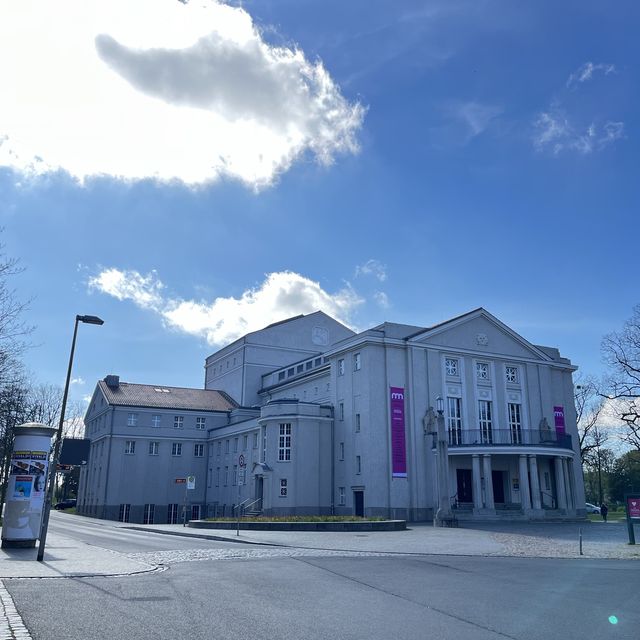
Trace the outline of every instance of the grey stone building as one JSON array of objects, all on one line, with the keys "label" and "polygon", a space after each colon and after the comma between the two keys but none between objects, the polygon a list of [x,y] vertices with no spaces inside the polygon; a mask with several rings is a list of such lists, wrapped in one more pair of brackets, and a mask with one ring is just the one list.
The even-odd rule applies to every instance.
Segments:
[{"label": "grey stone building", "polygon": [[[230,514],[237,503],[266,514],[355,514],[430,520],[437,505],[436,466],[432,437],[424,419],[429,407],[442,406],[449,448],[446,464],[452,506],[459,518],[516,518],[527,520],[584,516],[584,495],[571,376],[576,368],[555,349],[531,344],[482,308],[431,327],[386,323],[357,334],[321,312],[296,317],[248,334],[205,359],[205,389],[181,389],[122,383],[113,375],[98,383],[85,422],[93,450],[80,480],[79,511],[99,517],[142,522],[175,522],[186,502],[188,518]],[[175,479],[195,477],[195,489],[188,490]]]}]

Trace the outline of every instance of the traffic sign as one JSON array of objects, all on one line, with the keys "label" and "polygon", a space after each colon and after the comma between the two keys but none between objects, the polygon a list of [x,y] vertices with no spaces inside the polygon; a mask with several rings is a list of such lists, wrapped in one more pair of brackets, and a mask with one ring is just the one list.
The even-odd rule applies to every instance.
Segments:
[{"label": "traffic sign", "polygon": [[196,479],[195,476],[188,476],[187,479],[187,489],[190,490],[194,490],[195,488]]},{"label": "traffic sign", "polygon": [[246,467],[246,462],[245,458],[243,454],[240,454],[239,458],[238,459],[238,463],[241,468]]}]

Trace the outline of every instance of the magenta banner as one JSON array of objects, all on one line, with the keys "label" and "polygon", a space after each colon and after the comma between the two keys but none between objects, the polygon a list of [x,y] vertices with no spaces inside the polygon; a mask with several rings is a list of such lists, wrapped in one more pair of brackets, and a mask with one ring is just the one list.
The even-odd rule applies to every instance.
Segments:
[{"label": "magenta banner", "polygon": [[564,435],[565,433],[565,421],[564,410],[563,406],[554,406],[554,419],[555,423],[556,433]]},{"label": "magenta banner", "polygon": [[635,496],[633,497],[627,497],[627,512],[629,518],[640,518],[640,497]]},{"label": "magenta banner", "polygon": [[404,388],[390,387],[391,434],[392,460],[392,477],[407,477],[406,455],[405,426]]}]

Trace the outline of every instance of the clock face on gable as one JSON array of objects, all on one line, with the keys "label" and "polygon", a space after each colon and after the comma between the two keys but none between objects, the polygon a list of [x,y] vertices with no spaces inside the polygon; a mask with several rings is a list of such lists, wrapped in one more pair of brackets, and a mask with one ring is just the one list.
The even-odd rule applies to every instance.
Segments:
[{"label": "clock face on gable", "polygon": [[324,346],[328,345],[329,339],[329,333],[327,329],[322,327],[313,327],[311,338],[313,343],[320,346]]}]

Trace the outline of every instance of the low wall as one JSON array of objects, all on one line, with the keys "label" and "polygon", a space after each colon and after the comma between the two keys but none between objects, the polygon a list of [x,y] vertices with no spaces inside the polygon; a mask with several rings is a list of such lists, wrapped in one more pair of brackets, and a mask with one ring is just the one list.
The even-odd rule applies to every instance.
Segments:
[{"label": "low wall", "polygon": [[[406,529],[406,520],[369,521],[321,522],[290,522],[246,521],[240,520],[240,529],[247,530],[278,531],[397,531]],[[226,529],[233,530],[238,528],[237,521],[216,521],[192,520],[187,525],[192,528],[207,529]]]}]

